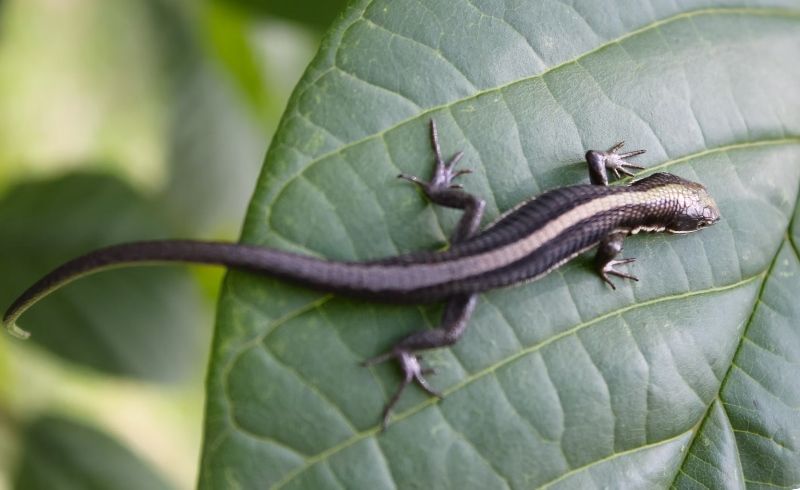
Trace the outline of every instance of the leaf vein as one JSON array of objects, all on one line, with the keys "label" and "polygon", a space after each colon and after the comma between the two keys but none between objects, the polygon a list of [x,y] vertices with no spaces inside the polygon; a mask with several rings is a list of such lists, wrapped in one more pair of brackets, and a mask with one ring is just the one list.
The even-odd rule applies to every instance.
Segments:
[{"label": "leaf vein", "polygon": [[474,450],[475,454],[479,456],[499,479],[503,481],[506,489],[510,489],[511,486],[506,476],[501,473],[489,459],[489,458],[480,451],[480,445],[473,442],[462,432],[456,429],[448,419],[445,414],[441,409],[441,405],[435,405],[440,413],[442,419],[451,429],[454,435],[464,442]]},{"label": "leaf vein", "polygon": [[800,406],[793,406],[789,404],[784,400],[777,394],[771,391],[768,387],[763,384],[763,382],[755,377],[741,366],[739,366],[736,362],[732,362],[731,367],[737,369],[742,372],[745,376],[753,381],[763,389],[767,393],[777,401],[788,408],[794,411],[800,411]]},{"label": "leaf vein", "polygon": [[472,7],[483,16],[497,20],[506,25],[516,33],[518,37],[522,39],[529,51],[540,65],[544,68],[546,65],[542,57],[533,47],[530,41],[517,27],[512,24],[504,17],[500,17],[488,13],[478,7],[473,0],[466,0],[466,3]]},{"label": "leaf vein", "polygon": [[[400,34],[391,30],[386,27],[379,24],[370,19],[364,18],[365,21],[386,32],[392,36],[407,40],[417,45],[425,48],[431,51],[439,58],[446,62],[456,70],[471,87],[477,91],[478,90],[473,81],[469,79],[462,69],[457,66],[443,54],[440,48],[436,48],[428,45],[414,38]],[[374,137],[372,136],[368,136],[365,140]],[[358,141],[357,141],[349,144],[358,144]],[[409,119],[413,119],[419,116],[416,116]],[[382,131],[386,132],[387,130]]]},{"label": "leaf vein", "polygon": [[412,111],[417,111],[422,110],[418,103],[399,91],[385,87],[374,82],[365,79],[352,72],[346,70],[338,65],[334,65],[333,68],[340,73],[360,83],[379,89],[380,91],[387,92],[398,97],[412,105],[413,107]]},{"label": "leaf vein", "polygon": [[545,483],[538,488],[542,490],[568,478],[578,473],[586,470],[590,468],[627,455],[650,449],[676,441],[685,435],[688,432],[682,432],[672,437],[668,438],[652,443],[613,453],[605,457],[573,469],[563,474],[556,478]]},{"label": "leaf vein", "polygon": [[[766,271],[763,273],[762,280],[758,294],[753,304],[750,316],[747,321],[741,335],[740,341],[731,359],[731,364],[720,382],[715,399],[719,399],[722,403],[724,408],[726,404],[720,396],[734,367],[736,358],[741,350],[743,343],[743,339],[747,336],[747,332],[752,323],[762,297],[766,288],[767,280],[776,263],[782,244],[776,251],[770,264]],[[689,442],[689,449],[693,445],[697,435],[709,416],[713,402],[708,405],[705,413],[698,424]],[[679,468],[682,468],[684,463],[682,462]],[[737,430],[731,425],[733,431]],[[686,455],[683,459],[685,463]],[[673,477],[673,486],[675,481]],[[687,449],[687,457],[689,452]]]}]

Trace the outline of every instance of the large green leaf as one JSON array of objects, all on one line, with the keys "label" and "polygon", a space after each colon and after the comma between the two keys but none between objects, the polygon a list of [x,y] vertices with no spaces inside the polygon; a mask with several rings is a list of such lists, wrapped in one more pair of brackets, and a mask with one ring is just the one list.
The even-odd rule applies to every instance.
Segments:
[{"label": "large green leaf", "polygon": [[798,254],[786,234],[796,208],[800,168],[800,5],[795,1],[755,1],[742,8],[723,1],[672,2],[367,0],[352,5],[330,33],[294,94],[269,153],[248,215],[242,240],[337,259],[362,259],[442,246],[458,215],[429,206],[418,192],[393,178],[399,172],[428,176],[432,164],[426,121],[436,119],[446,152],[466,151],[464,165],[477,171],[463,181],[468,190],[488,198],[487,222],[527,197],[553,187],[587,181],[581,158],[587,148],[604,148],[624,137],[633,148],[648,148],[642,164],[705,183],[722,208],[723,221],[709,230],[686,236],[640,236],[628,239],[625,255],[640,259],[632,268],[642,282],[620,284],[616,293],[601,283],[582,258],[535,283],[483,295],[465,338],[457,345],[425,356],[438,372],[433,383],[447,395],[441,402],[409,389],[386,433],[378,430],[380,408],[400,380],[394,365],[360,368],[358,361],[384,351],[405,333],[434,325],[442,308],[385,306],[331,297],[244,273],[230,273],[222,294],[208,384],[206,434],[200,483],[202,488],[559,488],[700,486],[736,488],[800,485],[798,351]]}]

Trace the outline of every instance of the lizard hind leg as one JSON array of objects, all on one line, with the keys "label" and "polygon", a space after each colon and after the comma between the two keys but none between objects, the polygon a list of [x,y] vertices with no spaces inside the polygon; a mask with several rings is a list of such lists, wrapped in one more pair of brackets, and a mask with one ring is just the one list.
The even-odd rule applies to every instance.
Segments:
[{"label": "lizard hind leg", "polygon": [[[389,351],[366,361],[362,364],[369,366],[393,359],[397,360],[403,374],[403,378],[400,385],[386,404],[383,413],[382,428],[386,428],[392,411],[407,386],[413,382],[433,396],[440,396],[430,385],[424,376],[434,373],[422,367],[417,352],[453,345],[463,335],[475,306],[477,295],[456,295],[447,301],[441,322],[437,328],[413,333],[401,340]],[[474,235],[479,228],[486,201],[464,191],[460,186],[452,184],[452,179],[470,171],[466,170],[455,171],[455,167],[464,154],[458,151],[447,163],[442,157],[436,124],[430,120],[431,142],[435,158],[435,166],[432,179],[428,182],[415,177],[402,174],[398,177],[411,181],[422,189],[431,202],[443,206],[463,210],[463,214],[451,237],[451,245],[463,241]]]},{"label": "lizard hind leg", "polygon": [[468,169],[456,170],[456,166],[463,157],[463,152],[457,152],[449,161],[445,162],[442,156],[436,124],[432,119],[430,122],[431,142],[435,158],[434,174],[429,182],[414,176],[401,174],[397,177],[410,181],[420,187],[431,202],[441,206],[463,210],[463,214],[451,238],[452,244],[470,237],[478,230],[485,206],[484,200],[463,190],[462,185],[452,183],[457,177],[473,172]]},{"label": "lizard hind leg", "polygon": [[465,331],[477,300],[476,294],[458,296],[449,300],[446,304],[440,325],[434,329],[415,332],[404,338],[387,352],[363,362],[364,366],[371,366],[393,359],[397,360],[403,373],[403,378],[398,388],[386,404],[382,416],[382,429],[386,429],[392,412],[405,389],[410,383],[415,383],[428,393],[441,399],[441,394],[434,390],[424,376],[433,374],[433,370],[423,368],[417,353],[421,351],[449,346],[457,342]]},{"label": "lizard hind leg", "polygon": [[429,181],[425,181],[415,176],[403,174],[398,175],[398,177],[414,183],[420,186],[429,198],[431,192],[436,193],[449,188],[454,189],[459,189],[463,188],[461,185],[453,184],[453,180],[462,175],[472,173],[470,169],[455,170],[456,166],[462,158],[464,154],[460,151],[454,154],[449,161],[445,162],[441,150],[436,123],[431,118],[430,122],[431,142],[435,158],[435,164],[433,178]]}]

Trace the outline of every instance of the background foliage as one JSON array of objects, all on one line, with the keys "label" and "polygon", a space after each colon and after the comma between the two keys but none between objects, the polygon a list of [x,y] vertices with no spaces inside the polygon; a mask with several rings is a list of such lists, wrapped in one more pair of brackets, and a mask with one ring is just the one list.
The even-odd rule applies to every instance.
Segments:
[{"label": "background foliage", "polygon": [[[13,0],[0,2],[0,222],[0,302],[4,305],[35,277],[63,259],[102,244],[129,239],[188,236],[235,240],[263,156],[290,91],[318,45],[320,33],[342,2],[303,0],[291,17],[264,2],[155,0]],[[24,322],[35,332],[30,343],[0,337],[0,488],[118,488],[123,480],[133,488],[192,488],[196,483],[202,422],[203,381],[220,270],[175,268],[119,271],[81,281],[48,300]]]}]

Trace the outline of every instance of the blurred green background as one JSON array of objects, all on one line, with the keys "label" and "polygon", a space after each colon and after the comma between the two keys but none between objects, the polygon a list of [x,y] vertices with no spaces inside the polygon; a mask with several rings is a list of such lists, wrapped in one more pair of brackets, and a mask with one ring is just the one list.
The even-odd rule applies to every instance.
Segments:
[{"label": "blurred green background", "polygon": [[[70,257],[97,246],[132,239],[187,237],[235,240],[264,155],[291,90],[314,53],[325,28],[344,7],[343,0],[272,1],[268,0],[0,0],[0,301],[3,307],[38,275]],[[38,305],[21,323],[34,334],[27,343],[0,334],[0,488],[192,488],[195,482],[201,433],[205,364],[213,323],[214,302],[223,270],[211,268],[150,268],[106,273],[76,283]]]}]

